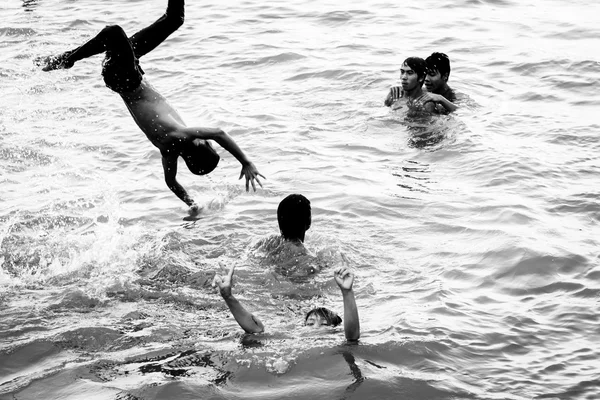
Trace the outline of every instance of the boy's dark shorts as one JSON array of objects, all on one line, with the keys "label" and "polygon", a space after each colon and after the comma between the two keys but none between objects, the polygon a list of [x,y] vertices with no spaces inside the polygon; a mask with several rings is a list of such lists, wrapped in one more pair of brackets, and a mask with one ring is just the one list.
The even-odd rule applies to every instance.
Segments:
[{"label": "boy's dark shorts", "polygon": [[142,81],[144,72],[139,65],[139,61],[136,59],[134,65],[122,65],[116,57],[116,59],[111,57],[107,54],[103,62],[102,75],[106,86],[119,94],[133,91],[139,87]]}]

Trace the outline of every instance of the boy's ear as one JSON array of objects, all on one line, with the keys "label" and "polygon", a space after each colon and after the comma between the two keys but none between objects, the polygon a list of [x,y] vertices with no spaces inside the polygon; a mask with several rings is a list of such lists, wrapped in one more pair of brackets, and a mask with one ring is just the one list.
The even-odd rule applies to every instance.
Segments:
[{"label": "boy's ear", "polygon": [[449,74],[445,73],[447,74],[442,75],[442,79],[446,82],[447,82],[449,78]]}]

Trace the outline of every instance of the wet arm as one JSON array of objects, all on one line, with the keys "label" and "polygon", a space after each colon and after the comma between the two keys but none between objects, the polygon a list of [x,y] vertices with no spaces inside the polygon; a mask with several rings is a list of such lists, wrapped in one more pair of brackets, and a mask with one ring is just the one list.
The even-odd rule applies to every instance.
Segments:
[{"label": "wet arm", "polygon": [[257,169],[255,165],[249,160],[233,139],[225,132],[218,128],[185,128],[181,130],[188,138],[197,139],[211,139],[217,142],[222,147],[235,157],[242,165],[240,176],[240,179],[245,176],[246,184],[246,191],[248,191],[251,184],[253,189],[255,192],[256,190],[255,181],[262,187],[259,177],[266,179]]},{"label": "wet arm", "polygon": [[178,182],[176,178],[177,170],[177,156],[171,156],[163,154],[162,159],[165,181],[170,190],[179,198],[189,206],[191,207],[195,205],[193,198],[191,198],[183,186]]},{"label": "wet arm", "polygon": [[216,273],[212,284],[213,288],[218,286],[220,294],[225,301],[234,317],[238,323],[246,333],[259,333],[264,331],[264,327],[260,320],[246,310],[236,298],[232,295],[233,277],[235,269],[235,264],[232,264],[227,275],[222,276]]},{"label": "wet arm", "polygon": [[430,95],[434,101],[442,105],[446,111],[451,112],[452,112],[458,109],[458,106],[451,102],[443,96],[438,94],[435,94],[431,93]]},{"label": "wet arm", "polygon": [[452,112],[458,109],[458,107],[453,103],[448,100],[442,96],[442,100],[439,102],[448,112]]},{"label": "wet arm", "polygon": [[232,137],[222,130],[218,128],[185,128],[184,131],[188,136],[205,140],[210,139],[215,141],[222,147],[235,157],[243,166],[251,164],[249,160],[241,149],[233,139]]},{"label": "wet arm", "polygon": [[390,107],[394,101],[392,97],[392,95],[390,91],[384,101],[384,105],[388,107]]},{"label": "wet arm", "polygon": [[346,339],[351,341],[355,341],[359,339],[360,335],[360,325],[358,312],[355,300],[353,289],[347,290],[342,289],[342,293],[344,306],[344,328]]},{"label": "wet arm", "polygon": [[235,297],[230,293],[221,293],[222,296],[229,308],[232,314],[242,329],[247,333],[260,333],[264,331],[264,327],[261,321],[251,313],[247,311]]}]

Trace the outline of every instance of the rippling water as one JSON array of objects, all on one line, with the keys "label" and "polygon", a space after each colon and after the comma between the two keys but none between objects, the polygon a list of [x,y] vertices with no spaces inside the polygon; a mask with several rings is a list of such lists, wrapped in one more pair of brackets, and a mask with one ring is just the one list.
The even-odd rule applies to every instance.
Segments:
[{"label": "rippling water", "polygon": [[[33,58],[74,48],[108,24],[120,23],[129,34],[160,16],[167,1],[28,0],[0,4],[0,359],[0,398],[13,399],[340,399],[600,399],[600,260],[599,63],[600,5],[594,1],[517,2],[480,0],[400,2],[370,0],[346,1],[187,2],[186,25],[142,61],[148,80],[180,110],[188,125],[218,126],[228,131],[267,177],[264,189],[247,195],[238,179],[239,163],[220,148],[221,165],[208,177],[194,177],[181,166],[180,180],[207,208],[200,220],[187,219],[186,208],[164,185],[159,153],[136,127],[119,98],[105,88],[100,76],[100,56],[80,62],[72,70],[44,73],[33,67]],[[410,55],[426,56],[435,51],[447,52],[452,61],[451,86],[464,97],[459,111],[449,116],[413,122],[381,105],[389,87],[397,81],[400,62]],[[313,205],[313,225],[307,234],[306,247],[326,260],[320,273],[300,281],[282,275],[261,242],[278,232],[275,211],[279,201],[291,192],[305,193]],[[330,272],[343,254],[355,269],[362,336],[358,346],[345,345],[340,330],[313,335],[300,327],[304,311],[317,304],[341,311],[341,299]],[[237,293],[247,306],[267,323],[265,335],[244,336],[220,298],[207,283],[215,270],[237,264]]]}]

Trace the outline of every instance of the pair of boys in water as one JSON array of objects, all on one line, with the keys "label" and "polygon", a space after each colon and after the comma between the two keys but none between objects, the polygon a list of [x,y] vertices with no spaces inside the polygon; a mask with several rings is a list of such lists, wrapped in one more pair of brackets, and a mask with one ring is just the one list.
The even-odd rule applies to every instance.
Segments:
[{"label": "pair of boys in water", "polygon": [[[403,63],[400,69],[400,80],[401,86],[395,86],[391,88],[384,102],[386,106],[396,109],[401,108],[404,103],[410,111],[434,113],[445,113],[454,111],[458,108],[454,103],[456,99],[456,95],[447,83],[450,72],[450,63],[447,54],[435,52],[425,59],[417,57],[409,57]],[[423,91],[423,84],[427,90]]]}]

